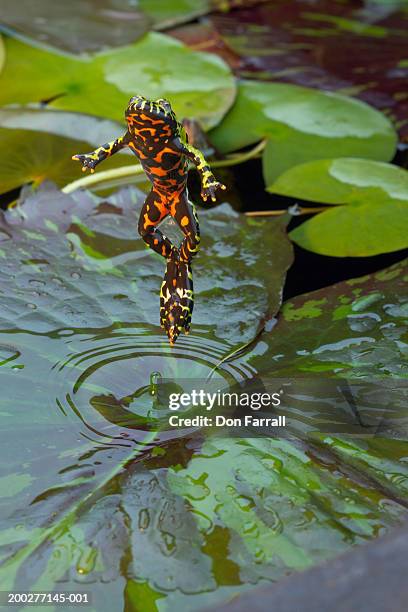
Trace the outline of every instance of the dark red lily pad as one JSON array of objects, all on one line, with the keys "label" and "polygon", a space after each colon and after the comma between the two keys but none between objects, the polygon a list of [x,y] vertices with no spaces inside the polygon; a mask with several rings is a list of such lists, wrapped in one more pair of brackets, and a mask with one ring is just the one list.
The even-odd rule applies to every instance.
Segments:
[{"label": "dark red lily pad", "polygon": [[225,43],[241,57],[241,64],[231,64],[237,75],[268,80],[275,80],[344,93],[355,96],[385,112],[394,120],[403,141],[408,140],[408,99],[406,88],[408,65],[403,58],[408,57],[407,13],[386,2],[371,4],[365,7],[361,2],[326,0],[312,3],[306,0],[287,1],[275,0],[255,7],[210,16],[212,40],[221,35]]}]

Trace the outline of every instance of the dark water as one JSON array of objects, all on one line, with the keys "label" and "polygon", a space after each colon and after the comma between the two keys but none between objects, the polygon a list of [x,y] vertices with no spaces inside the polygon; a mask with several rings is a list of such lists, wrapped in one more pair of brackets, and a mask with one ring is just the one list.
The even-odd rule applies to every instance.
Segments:
[{"label": "dark water", "polygon": [[[387,267],[406,258],[408,254],[408,249],[369,257],[333,257],[325,256],[308,251],[294,244],[295,255],[293,264],[288,272],[284,289],[284,300],[348,279],[369,274]],[[233,203],[237,209],[243,212],[256,210],[265,211],[286,209],[296,203],[303,208],[321,206],[319,204],[267,193],[265,189],[261,165],[258,160],[251,160],[233,170],[234,180],[238,197]],[[306,215],[293,218],[288,228],[289,231],[311,217]],[[401,165],[406,164],[406,152],[398,154],[395,161]]]}]

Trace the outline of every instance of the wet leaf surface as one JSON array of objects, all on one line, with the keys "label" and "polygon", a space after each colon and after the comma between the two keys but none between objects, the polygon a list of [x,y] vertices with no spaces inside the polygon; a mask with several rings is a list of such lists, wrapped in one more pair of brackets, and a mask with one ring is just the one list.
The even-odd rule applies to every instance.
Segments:
[{"label": "wet leaf surface", "polygon": [[318,202],[341,205],[320,213],[294,229],[289,236],[303,248],[325,255],[340,256],[368,256],[408,248],[408,171],[389,164],[352,158],[341,158],[332,160],[323,160],[300,165],[291,169],[279,177],[269,188],[271,192]]},{"label": "wet leaf surface", "polygon": [[37,44],[52,46],[69,53],[78,54],[85,52],[94,52],[131,43],[144,34],[149,28],[151,20],[130,0],[72,0],[68,3],[53,2],[52,0],[21,0],[17,3],[12,0],[2,0],[2,28],[18,36],[31,40]]},{"label": "wet leaf surface", "polygon": [[199,527],[207,534],[214,525],[228,527],[230,534],[230,559],[239,567],[241,580],[251,583],[261,579],[276,579],[283,576],[286,569],[301,570],[344,550],[349,546],[375,536],[379,521],[394,519],[381,513],[381,495],[375,493],[374,488],[355,481],[344,465],[340,465],[337,473],[328,469],[331,462],[328,458],[319,465],[319,452],[310,445],[274,439],[224,439],[207,441],[184,469],[170,470],[169,479],[171,488],[186,499],[197,515]]},{"label": "wet leaf surface", "polygon": [[236,102],[220,125],[211,132],[210,137],[215,146],[225,153],[254,143],[262,138],[268,137],[268,143],[263,155],[263,171],[266,184],[270,184],[276,177],[289,168],[303,162],[330,157],[347,156],[363,157],[388,161],[393,157],[396,144],[396,135],[391,124],[385,116],[362,102],[347,97],[282,83],[265,83],[254,81],[244,81],[240,83]]},{"label": "wet leaf surface", "polygon": [[[125,190],[116,196],[113,204],[101,202],[86,192],[76,192],[72,198],[45,184],[39,191],[28,194],[23,206],[7,211],[2,227],[2,253],[5,263],[2,280],[9,283],[10,291],[2,287],[9,309],[11,290],[19,270],[23,271],[21,291],[29,297],[30,287],[47,285],[36,297],[34,308],[18,308],[8,321],[6,308],[1,320],[6,328],[21,326],[35,332],[60,328],[101,327],[117,322],[158,324],[158,286],[165,269],[161,258],[149,250],[137,234],[137,220],[144,194],[136,189]],[[243,343],[251,340],[264,322],[276,313],[280,304],[284,275],[292,260],[292,250],[285,233],[286,220],[252,220],[241,216],[226,205],[200,212],[203,237],[202,251],[194,266],[197,307],[194,313],[196,325],[205,327],[227,342],[236,343],[238,334]],[[166,233],[174,232],[174,224],[166,221]],[[242,322],[240,314],[243,309],[249,314]],[[30,285],[26,276],[34,275]],[[68,299],[67,310],[61,308]],[[45,263],[31,264],[34,259]],[[234,258],[234,265],[230,266],[230,257]],[[274,261],[272,275],[269,269]],[[77,264],[79,276],[75,274]]]},{"label": "wet leaf surface", "polygon": [[[339,446],[338,441],[258,439],[204,439],[199,433],[187,436],[185,431],[148,431],[139,415],[151,417],[160,409],[151,393],[151,373],[159,371],[168,378],[205,378],[210,372],[223,383],[233,384],[280,367],[275,351],[286,352],[286,342],[296,342],[291,329],[284,334],[265,333],[240,357],[226,361],[214,371],[214,367],[236,347],[254,337],[265,320],[277,311],[285,271],[292,257],[284,232],[285,220],[250,220],[236,215],[227,204],[200,213],[204,247],[195,264],[196,305],[191,336],[180,338],[172,350],[158,327],[158,289],[164,266],[160,258],[148,251],[134,233],[143,195],[135,189],[126,189],[105,201],[81,192],[70,198],[45,184],[36,194],[25,193],[25,204],[2,215],[0,240],[0,381],[6,392],[0,400],[4,440],[0,448],[4,476],[0,476],[0,583],[3,588],[52,589],[63,581],[65,590],[82,587],[92,591],[94,609],[105,612],[124,597],[126,605],[160,606],[164,609],[196,609],[218,603],[265,580],[275,580],[379,535],[406,517],[406,462],[397,463],[408,451],[403,444],[374,447],[374,442]],[[379,292],[391,281],[394,302],[399,288],[395,269],[379,276]],[[358,284],[349,285],[355,299],[367,297]],[[347,303],[352,313],[363,313],[367,299],[358,305]],[[297,356],[290,354],[286,366],[296,372]],[[399,328],[389,329],[391,343],[396,342]]]},{"label": "wet leaf surface", "polygon": [[[138,462],[154,448],[146,438],[161,440],[161,434],[145,429],[139,415],[153,415],[155,402],[150,386],[151,373],[159,370],[163,376],[205,378],[224,356],[245,341],[250,340],[279,307],[285,272],[291,261],[291,246],[285,234],[285,222],[265,220],[254,223],[232,211],[227,204],[200,214],[203,240],[203,258],[194,265],[197,304],[191,336],[180,338],[172,350],[158,324],[158,291],[164,268],[163,260],[148,250],[136,235],[137,217],[145,195],[135,189],[126,189],[107,201],[79,192],[74,199],[45,184],[34,194],[27,190],[24,204],[2,215],[0,231],[1,270],[0,275],[0,375],[2,388],[7,388],[0,401],[4,441],[1,446],[2,464],[7,470],[1,478],[0,521],[3,535],[0,540],[1,584],[23,581],[45,586],[60,580],[112,584],[113,591],[126,580],[151,581],[151,589],[168,592],[179,587],[187,593],[200,591],[206,573],[206,588],[216,589],[216,582],[210,571],[211,559],[190,543],[199,536],[193,514],[188,514],[184,502],[167,487],[165,470],[148,471]],[[178,443],[174,432],[170,462],[185,463],[193,452],[185,441]],[[251,369],[225,366],[215,375],[231,383],[247,377]],[[96,588],[97,610],[106,610],[110,600]],[[15,456],[13,430],[23,451]],[[179,569],[170,580],[170,569],[177,560]],[[272,283],[269,269],[271,259],[275,262]],[[249,314],[244,322],[239,315],[243,309]],[[5,482],[11,472],[13,489]],[[130,551],[144,549],[143,557]],[[238,265],[230,266],[234,254]]]},{"label": "wet leaf surface", "polygon": [[229,69],[222,60],[213,55],[192,51],[174,39],[161,34],[150,33],[134,44],[88,58],[76,59],[34,48],[14,39],[6,39],[7,59],[1,78],[0,104],[23,104],[50,101],[48,106],[62,110],[83,112],[119,121],[123,120],[125,108],[130,97],[138,93],[150,98],[168,97],[180,119],[186,117],[198,119],[207,128],[215,126],[233,102],[235,95],[235,83]]},{"label": "wet leaf surface", "polygon": [[211,15],[212,37],[221,37],[231,50],[241,57],[240,66],[234,68],[239,76],[280,81],[353,95],[388,114],[397,126],[402,140],[406,141],[408,135],[406,86],[407,67],[404,59],[407,55],[406,14],[404,2],[373,2],[367,3],[338,0],[326,0],[314,3],[304,0],[289,2],[274,0],[248,9],[244,9],[221,15]]},{"label": "wet leaf surface", "polygon": [[[347,281],[297,297],[284,303],[276,327],[269,333],[262,336],[260,343],[265,342],[269,348],[265,364],[273,362],[276,377],[296,373],[323,373],[350,378],[401,377],[406,376],[406,330],[404,326],[408,315],[406,286],[408,259],[386,269],[370,275]],[[261,369],[259,359],[256,365]]]},{"label": "wet leaf surface", "polygon": [[[53,180],[60,187],[80,178],[80,170],[71,158],[76,153],[89,151],[102,144],[114,139],[124,132],[124,126],[114,122],[80,114],[20,107],[15,109],[0,109],[0,194],[28,183],[38,184],[47,179]],[[119,154],[105,161],[104,167],[108,169],[137,164],[137,159],[130,152]],[[74,139],[77,134],[82,139]]]},{"label": "wet leaf surface", "polygon": [[303,416],[294,408],[286,412],[296,435],[303,439],[309,435],[309,442],[315,447],[310,452],[316,456],[327,453],[324,462],[327,466],[333,462],[338,466],[346,465],[360,474],[365,474],[376,488],[400,503],[406,504],[408,482],[405,461],[408,451],[406,413],[407,345],[408,298],[406,288],[408,277],[408,259],[387,269],[294,298],[284,304],[277,324],[271,332],[264,333],[252,350],[250,362],[265,382],[288,377],[301,380],[306,377],[319,382],[330,376],[339,380],[376,382],[384,405],[378,424],[380,437],[343,436],[321,433],[319,422],[336,421],[337,416],[334,407],[303,402]]},{"label": "wet leaf surface", "polygon": [[113,139],[122,134],[125,127],[125,121],[117,122],[80,113],[73,113],[55,110],[34,105],[29,106],[15,106],[7,108],[0,108],[0,128],[30,130],[54,134],[68,138],[79,135],[94,147]]}]

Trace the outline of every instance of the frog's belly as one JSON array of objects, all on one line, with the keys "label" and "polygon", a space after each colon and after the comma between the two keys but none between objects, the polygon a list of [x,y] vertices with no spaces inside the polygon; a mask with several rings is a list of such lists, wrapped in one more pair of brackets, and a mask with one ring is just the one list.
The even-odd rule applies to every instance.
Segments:
[{"label": "frog's belly", "polygon": [[168,164],[164,166],[160,164],[158,165],[154,162],[142,160],[141,162],[144,170],[147,176],[152,183],[160,187],[166,187],[173,188],[177,190],[183,185],[185,185],[187,178],[187,163],[179,157],[172,165]]}]

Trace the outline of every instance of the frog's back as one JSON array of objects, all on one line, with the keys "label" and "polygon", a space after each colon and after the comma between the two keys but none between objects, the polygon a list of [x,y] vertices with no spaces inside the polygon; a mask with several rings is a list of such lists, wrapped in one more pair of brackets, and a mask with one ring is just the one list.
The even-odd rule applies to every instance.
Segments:
[{"label": "frog's back", "polygon": [[129,146],[139,158],[142,165],[150,181],[159,188],[178,191],[186,185],[188,164],[184,156],[169,145],[170,141],[175,138],[183,136],[184,129],[177,120],[168,102],[150,101],[140,97],[136,97],[130,101],[126,114],[130,139]]}]

